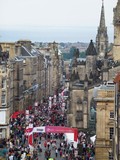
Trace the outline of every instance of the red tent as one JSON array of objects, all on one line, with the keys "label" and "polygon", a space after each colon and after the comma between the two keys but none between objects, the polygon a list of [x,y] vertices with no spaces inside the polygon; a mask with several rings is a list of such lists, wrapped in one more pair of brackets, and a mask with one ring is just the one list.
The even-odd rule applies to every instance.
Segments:
[{"label": "red tent", "polygon": [[18,111],[14,112],[11,116],[11,118],[15,119],[16,117],[17,119],[17,116],[24,113],[24,111]]}]

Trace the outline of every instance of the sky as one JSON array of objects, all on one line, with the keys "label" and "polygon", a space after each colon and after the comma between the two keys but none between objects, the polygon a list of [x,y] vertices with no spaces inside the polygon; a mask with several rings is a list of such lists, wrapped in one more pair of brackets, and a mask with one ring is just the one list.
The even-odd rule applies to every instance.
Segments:
[{"label": "sky", "polygon": [[[84,41],[88,41],[88,39],[95,38],[100,20],[100,16],[102,3],[102,0],[0,0],[0,39],[4,41],[6,37],[10,40],[15,39],[15,37],[20,38],[23,36],[30,38],[31,34],[33,40],[37,39],[44,40],[55,40],[62,41],[69,40]],[[117,5],[117,0],[104,0],[105,14],[106,25],[108,29],[108,35],[109,33],[112,41],[113,27],[113,8]]]}]

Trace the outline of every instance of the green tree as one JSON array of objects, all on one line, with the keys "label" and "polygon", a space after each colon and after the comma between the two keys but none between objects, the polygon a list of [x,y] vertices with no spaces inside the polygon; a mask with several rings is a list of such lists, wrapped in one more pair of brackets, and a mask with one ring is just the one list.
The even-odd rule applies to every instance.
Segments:
[{"label": "green tree", "polygon": [[79,53],[80,55],[79,49],[73,46],[70,48],[70,52],[71,58],[76,57],[74,58],[79,58]]},{"label": "green tree", "polygon": [[80,52],[80,58],[86,58],[86,56],[85,52]]}]

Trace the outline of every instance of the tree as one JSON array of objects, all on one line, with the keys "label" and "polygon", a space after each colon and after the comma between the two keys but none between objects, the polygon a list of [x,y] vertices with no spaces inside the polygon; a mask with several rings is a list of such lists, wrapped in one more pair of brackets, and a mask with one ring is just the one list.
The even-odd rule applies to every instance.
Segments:
[{"label": "tree", "polygon": [[84,52],[80,52],[80,58],[86,58],[86,53]]},{"label": "tree", "polygon": [[74,52],[75,54],[76,47],[72,46],[70,49],[70,52],[69,52],[71,59],[74,57]]}]

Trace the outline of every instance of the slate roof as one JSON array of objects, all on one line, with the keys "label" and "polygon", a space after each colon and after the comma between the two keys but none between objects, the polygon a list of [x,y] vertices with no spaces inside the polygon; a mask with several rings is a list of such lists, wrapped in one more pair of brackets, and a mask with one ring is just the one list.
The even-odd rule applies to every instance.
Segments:
[{"label": "slate roof", "polygon": [[32,46],[31,52],[33,55],[37,55],[41,54],[37,49]]},{"label": "slate roof", "polygon": [[21,52],[22,56],[34,56],[34,54],[28,51],[27,48],[26,48],[23,46],[22,45]]},{"label": "slate roof", "polygon": [[91,40],[89,45],[86,51],[86,56],[90,55],[94,55],[92,56],[97,55],[97,53],[92,40]]}]

